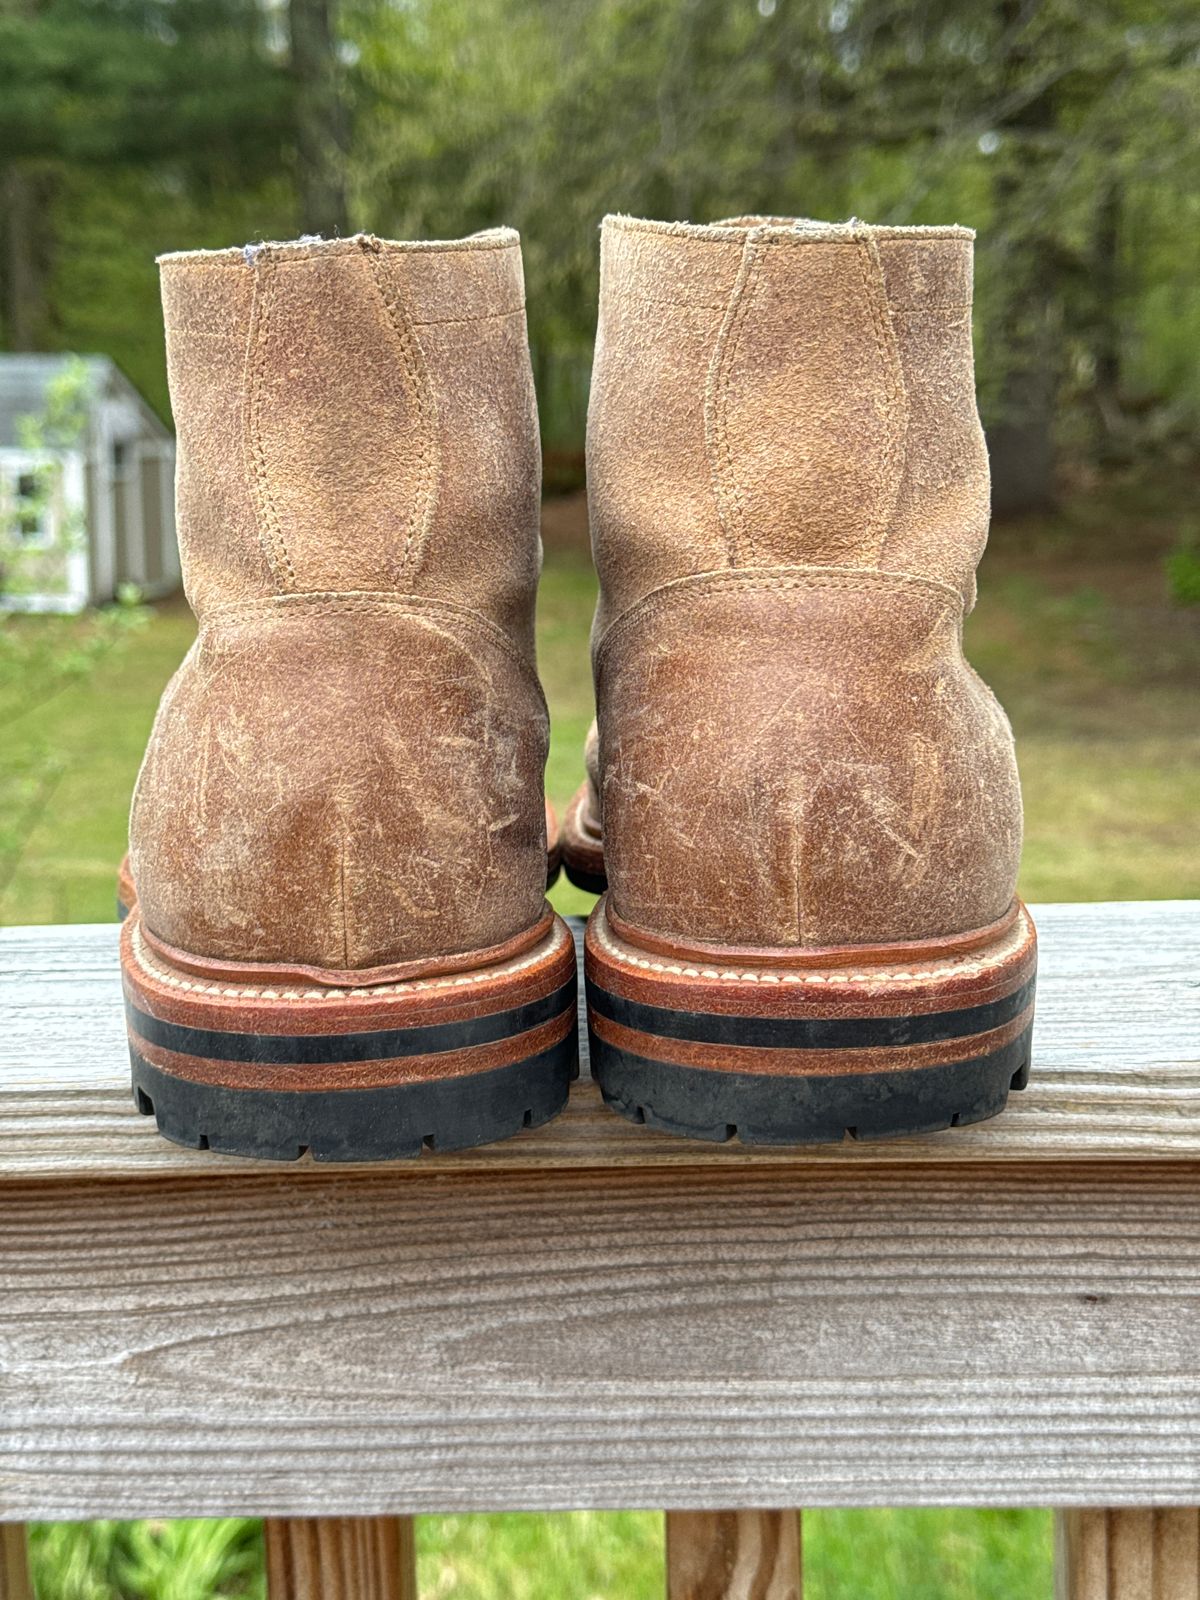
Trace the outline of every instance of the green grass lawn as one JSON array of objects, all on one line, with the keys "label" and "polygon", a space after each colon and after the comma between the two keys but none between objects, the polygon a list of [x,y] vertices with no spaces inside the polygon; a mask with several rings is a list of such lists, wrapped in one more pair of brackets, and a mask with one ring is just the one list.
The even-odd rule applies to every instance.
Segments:
[{"label": "green grass lawn", "polygon": [[[1169,510],[1143,516],[1114,501],[1083,500],[1063,516],[997,530],[981,578],[981,600],[967,630],[968,653],[1005,702],[1017,733],[1028,821],[1021,889],[1030,900],[1200,895],[1194,820],[1200,807],[1199,614],[1171,606],[1161,570],[1174,526]],[[10,922],[110,921],[130,792],[160,691],[194,634],[189,612],[175,601],[153,609],[148,618],[12,618],[0,625],[0,920]],[[808,1600],[1050,1600],[1050,1517],[1043,1512],[813,1512],[804,1521]],[[662,1527],[658,1514],[424,1517],[419,1524],[421,1594],[433,1600],[647,1600],[662,1593]],[[39,1600],[192,1600],[262,1593],[261,1540],[256,1523],[232,1521],[48,1526],[36,1530],[33,1548]],[[581,779],[581,746],[592,711],[586,639],[595,592],[579,501],[548,506],[546,567],[539,600],[539,660],[554,723],[546,787],[560,812]],[[590,898],[561,882],[552,896],[563,911],[587,910]]]}]

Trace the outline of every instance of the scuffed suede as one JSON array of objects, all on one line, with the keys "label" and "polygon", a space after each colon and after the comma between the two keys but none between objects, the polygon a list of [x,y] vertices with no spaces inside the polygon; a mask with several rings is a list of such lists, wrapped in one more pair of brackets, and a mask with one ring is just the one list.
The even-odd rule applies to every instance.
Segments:
[{"label": "scuffed suede", "polygon": [[611,906],[630,923],[685,939],[792,946],[891,942],[965,932],[1001,917],[1013,898],[1021,835],[1020,799],[1010,730],[1000,708],[961,656],[961,630],[990,516],[987,457],[975,403],[970,327],[972,233],[960,228],[902,229],[751,218],[701,227],[608,217],[602,232],[600,320],[588,434],[589,509],[601,594],[593,636],[600,746],[597,774]]},{"label": "scuffed suede", "polygon": [[527,930],[542,914],[546,866],[542,779],[548,727],[533,654],[540,464],[518,236],[505,229],[451,244],[395,245],[364,236],[169,256],[161,261],[171,395],[178,431],[178,521],[186,591],[200,622],[199,640],[165,694],[136,790],[131,820],[131,862],[145,925],[163,941],[202,956],[360,968],[487,947]]}]

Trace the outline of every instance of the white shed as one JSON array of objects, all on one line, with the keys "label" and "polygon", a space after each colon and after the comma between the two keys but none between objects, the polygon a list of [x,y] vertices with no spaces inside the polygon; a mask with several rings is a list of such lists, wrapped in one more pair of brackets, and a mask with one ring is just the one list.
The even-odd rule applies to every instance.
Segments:
[{"label": "white shed", "polygon": [[77,612],[87,606],[112,601],[125,586],[134,586],[145,598],[159,598],[179,586],[180,568],[174,521],[174,439],[169,430],[109,358],[66,355],[0,354],[0,610]]}]

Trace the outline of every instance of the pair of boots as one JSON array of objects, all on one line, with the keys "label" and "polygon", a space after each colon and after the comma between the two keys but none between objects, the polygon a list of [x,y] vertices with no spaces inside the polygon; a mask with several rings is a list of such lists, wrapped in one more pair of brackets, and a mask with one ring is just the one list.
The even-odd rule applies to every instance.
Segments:
[{"label": "pair of boots", "polygon": [[[592,641],[599,728],[587,744],[588,780],[564,821],[563,861],[574,880],[606,891],[586,930],[591,1067],[609,1104],[635,1119],[693,1137],[790,1143],[940,1127],[993,1115],[1028,1072],[1036,936],[1014,892],[1022,820],[1011,733],[1001,709],[960,652],[988,521],[988,470],[974,399],[970,325],[972,234],[959,228],[879,228],[746,217],[703,227],[607,218],[602,231],[600,317],[589,418],[588,499],[601,594]],[[138,895],[121,946],[136,1101],[176,1141],[258,1156],[373,1160],[478,1144],[544,1122],[562,1108],[577,1066],[572,933],[547,905],[546,712],[534,660],[540,468],[518,236],[499,229],[449,244],[393,244],[366,237],[167,256],[161,261],[171,395],[178,432],[178,523],[187,593],[200,622],[198,640],[165,693],[132,803],[130,864]]]}]

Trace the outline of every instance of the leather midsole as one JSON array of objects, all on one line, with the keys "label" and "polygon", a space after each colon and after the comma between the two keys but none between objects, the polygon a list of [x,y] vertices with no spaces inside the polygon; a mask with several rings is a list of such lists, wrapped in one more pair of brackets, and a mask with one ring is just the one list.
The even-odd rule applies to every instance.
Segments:
[{"label": "leather midsole", "polygon": [[[728,1023],[726,1031],[691,1033],[683,1036],[738,1043],[740,1033],[778,1024],[780,1045],[801,1045],[799,1023],[832,1042],[840,1029],[849,1044],[904,1043],[906,1029],[913,1039],[928,1039],[941,1014],[977,1012],[976,1022],[964,1015],[959,1024],[948,1021],[941,1032],[948,1035],[997,1024],[1008,1016],[987,1018],[989,1006],[1014,1007],[1018,993],[1031,985],[1036,971],[1036,932],[1025,908],[1020,904],[985,944],[920,954],[902,945],[861,952],[855,966],[808,963],[806,951],[794,951],[785,965],[774,950],[765,962],[749,949],[730,954],[724,960],[709,959],[702,953],[672,957],[631,944],[614,931],[604,899],[591,914],[584,943],[589,986],[614,1000],[611,1020],[638,1027],[637,1007],[666,1017],[691,1014]],[[664,1026],[659,1031],[678,1034],[681,1028]],[[865,1036],[850,1040],[856,1029]]]},{"label": "leather midsole", "polygon": [[[575,979],[574,939],[561,918],[554,917],[538,946],[504,962],[440,976],[423,977],[367,988],[302,987],[288,984],[230,984],[203,980],[174,967],[145,944],[136,907],[121,929],[121,961],[127,1002],[165,1027],[213,1031],[234,1036],[292,1037],[305,1035],[322,1038],[377,1033],[383,1030],[414,1030],[472,1021],[538,1004]],[[324,1044],[309,1049],[308,1058],[331,1057]]]}]

